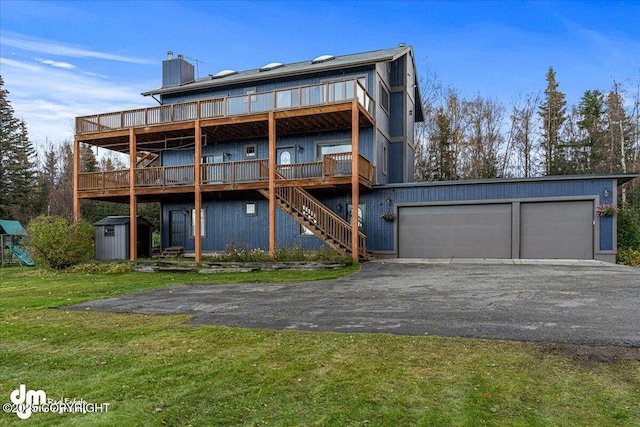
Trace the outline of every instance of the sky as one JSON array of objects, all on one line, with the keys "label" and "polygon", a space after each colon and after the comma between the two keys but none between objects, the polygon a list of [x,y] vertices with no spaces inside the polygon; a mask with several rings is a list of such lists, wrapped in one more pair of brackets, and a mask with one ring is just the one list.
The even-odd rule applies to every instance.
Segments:
[{"label": "sky", "polygon": [[246,70],[258,68],[270,62],[288,63],[309,60],[323,54],[342,55],[395,47],[401,42],[414,47],[418,76],[436,75],[444,85],[456,88],[464,97],[486,96],[508,105],[522,95],[545,91],[545,74],[551,65],[570,106],[578,103],[585,90],[609,91],[614,81],[637,91],[640,84],[640,1],[293,1],[42,1],[0,0],[0,73],[16,116],[26,122],[30,138],[37,146],[73,139],[74,117],[157,105],[155,100],[140,93],[160,87],[162,62],[170,51],[183,55],[196,66],[200,78],[224,69]]}]

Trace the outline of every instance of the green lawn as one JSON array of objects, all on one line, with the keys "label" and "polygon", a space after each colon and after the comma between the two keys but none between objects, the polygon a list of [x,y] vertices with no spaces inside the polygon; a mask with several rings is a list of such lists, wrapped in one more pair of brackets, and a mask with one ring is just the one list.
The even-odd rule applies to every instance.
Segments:
[{"label": "green lawn", "polygon": [[91,403],[109,403],[108,413],[80,414],[33,414],[27,422],[12,414],[0,413],[0,425],[129,426],[228,426],[232,425],[307,426],[483,426],[640,426],[640,362],[631,360],[588,364],[535,344],[451,338],[258,330],[185,324],[188,316],[155,316],[66,311],[55,307],[146,289],[196,282],[216,283],[326,279],[353,272],[356,266],[338,270],[316,272],[284,271],[217,275],[146,273],[101,274],[57,273],[19,268],[0,269],[0,403],[10,403],[9,393],[23,383],[29,389],[43,389],[51,399],[82,399]]}]

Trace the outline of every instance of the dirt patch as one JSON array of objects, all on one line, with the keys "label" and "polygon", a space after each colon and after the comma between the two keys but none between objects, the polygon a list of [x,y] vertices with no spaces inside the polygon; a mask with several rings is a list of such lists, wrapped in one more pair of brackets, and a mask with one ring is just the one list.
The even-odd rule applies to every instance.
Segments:
[{"label": "dirt patch", "polygon": [[539,345],[541,352],[545,354],[560,355],[565,356],[580,364],[588,367],[600,363],[611,363],[625,360],[640,361],[640,347],[606,346],[594,346],[551,343],[553,344],[543,344]]}]

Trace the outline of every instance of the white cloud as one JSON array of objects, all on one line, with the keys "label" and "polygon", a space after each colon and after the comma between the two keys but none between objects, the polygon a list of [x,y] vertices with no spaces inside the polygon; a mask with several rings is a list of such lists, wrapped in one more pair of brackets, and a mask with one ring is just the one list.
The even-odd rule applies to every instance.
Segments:
[{"label": "white cloud", "polygon": [[1,72],[6,88],[9,92],[9,99],[17,117],[26,121],[31,141],[43,143],[46,139],[53,141],[60,141],[73,138],[75,117],[84,115],[125,110],[153,105],[153,101],[141,96],[141,92],[150,86],[145,81],[136,84],[112,81],[99,75],[87,75],[87,73],[79,73],[71,67],[56,67],[53,63],[45,67],[46,60],[41,60],[38,65],[24,61],[4,58],[0,58]]},{"label": "white cloud", "polygon": [[55,61],[47,59],[37,58],[35,60],[43,64],[52,66],[52,67],[68,69],[75,69],[78,68],[74,65],[67,62]]},{"label": "white cloud", "polygon": [[65,44],[59,42],[26,37],[18,34],[10,33],[4,33],[1,38],[1,44],[29,51],[59,56],[82,58],[92,58],[122,62],[138,64],[148,64],[153,62],[146,59],[137,58],[90,50]]}]

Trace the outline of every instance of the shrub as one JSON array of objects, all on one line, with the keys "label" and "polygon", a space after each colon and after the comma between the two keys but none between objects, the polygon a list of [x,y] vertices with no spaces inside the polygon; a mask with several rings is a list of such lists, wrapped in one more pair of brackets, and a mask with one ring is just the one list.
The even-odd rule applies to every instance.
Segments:
[{"label": "shrub", "polygon": [[616,260],[618,264],[627,265],[635,267],[640,267],[640,250],[628,249],[623,250],[619,250],[616,256]]},{"label": "shrub", "polygon": [[285,248],[276,249],[275,254],[275,261],[286,262],[292,262],[305,261],[306,259],[305,253],[300,246],[296,245],[292,248],[287,247]]},{"label": "shrub", "polygon": [[89,262],[83,263],[70,267],[67,271],[72,273],[95,274],[112,274],[127,273],[133,270],[132,264],[125,262],[110,262],[102,263],[93,261],[95,262]]},{"label": "shrub", "polygon": [[628,206],[624,206],[618,215],[617,219],[618,239],[618,249],[620,250],[631,249],[640,250],[640,215]]},{"label": "shrub", "polygon": [[93,258],[94,252],[93,246],[94,228],[91,224],[85,221],[77,221],[70,224],[64,217],[39,216],[29,223],[28,230],[32,237],[28,245],[37,260],[43,262],[51,268],[57,270],[61,270]]}]

